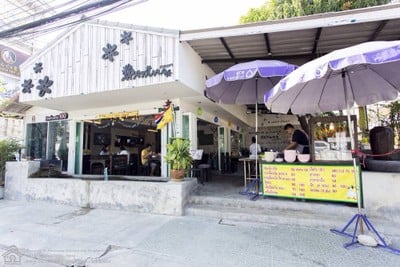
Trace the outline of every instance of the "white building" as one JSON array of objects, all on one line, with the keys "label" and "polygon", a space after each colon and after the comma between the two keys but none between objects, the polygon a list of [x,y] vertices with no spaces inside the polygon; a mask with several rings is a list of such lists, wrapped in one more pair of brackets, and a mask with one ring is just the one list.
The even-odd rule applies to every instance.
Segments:
[{"label": "white building", "polygon": [[[27,156],[32,159],[59,158],[63,160],[64,170],[70,173],[85,173],[87,167],[86,154],[98,155],[103,144],[109,143],[112,154],[116,154],[122,141],[132,155],[133,174],[139,170],[139,153],[146,143],[152,144],[158,152],[165,153],[165,144],[170,136],[175,135],[197,140],[197,117],[209,122],[213,122],[226,130],[222,134],[227,138],[231,131],[239,132],[245,126],[246,118],[236,118],[203,97],[205,78],[214,74],[206,65],[202,64],[198,55],[185,43],[180,43],[178,31],[151,28],[96,21],[80,25],[64,34],[46,48],[23,64],[21,82],[25,84],[21,91],[20,102],[35,106],[26,112],[25,120],[27,135]],[[166,100],[171,100],[175,110],[175,121],[163,129],[161,133],[152,131],[156,126],[152,118],[161,111]],[[209,103],[200,116],[199,103],[205,100]],[[166,167],[163,163],[162,173],[166,175]],[[209,110],[225,116],[218,117]],[[197,142],[192,142],[193,149],[197,147]],[[42,90],[36,89],[39,84],[43,85]],[[97,124],[101,117],[103,125]],[[232,111],[240,108],[231,106]]]},{"label": "white building", "polygon": [[[204,97],[205,79],[235,63],[257,59],[279,59],[299,64],[336,49],[371,40],[396,40],[400,33],[400,5],[393,5],[297,18],[229,27],[181,32],[172,30],[98,21],[81,24],[61,35],[44,49],[33,56],[21,66],[21,89],[20,102],[33,106],[25,115],[27,156],[32,159],[50,159],[55,158],[63,160],[63,169],[71,174],[92,173],[91,159],[98,154],[103,144],[110,144],[111,153],[117,153],[119,144],[127,145],[132,158],[130,174],[137,174],[140,168],[139,155],[145,143],[150,143],[163,155],[168,138],[174,135],[190,138],[193,148],[197,148],[202,138],[211,133],[202,129],[202,123],[211,124],[213,150],[207,152],[218,154],[218,168],[221,168],[220,155],[247,147],[254,127],[254,115],[246,113],[248,106],[216,104]],[[175,121],[160,132],[155,132],[154,116],[162,110],[167,99],[175,106]],[[278,132],[276,121],[294,122],[292,118],[282,120],[274,115],[265,115],[261,120],[262,127],[276,126],[274,134],[278,139],[276,146],[281,147],[281,142],[287,142],[286,137]],[[161,162],[161,175],[167,175],[167,165]],[[203,148],[207,151],[207,144],[203,144]]]}]

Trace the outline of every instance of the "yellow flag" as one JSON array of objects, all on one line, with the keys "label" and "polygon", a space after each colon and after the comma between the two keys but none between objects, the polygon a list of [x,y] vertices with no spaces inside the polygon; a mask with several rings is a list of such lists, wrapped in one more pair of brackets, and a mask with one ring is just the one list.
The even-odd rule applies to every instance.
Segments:
[{"label": "yellow flag", "polygon": [[159,123],[157,125],[157,129],[161,129],[165,127],[166,124],[173,121],[173,115],[172,106],[171,106],[164,112],[163,117]]}]

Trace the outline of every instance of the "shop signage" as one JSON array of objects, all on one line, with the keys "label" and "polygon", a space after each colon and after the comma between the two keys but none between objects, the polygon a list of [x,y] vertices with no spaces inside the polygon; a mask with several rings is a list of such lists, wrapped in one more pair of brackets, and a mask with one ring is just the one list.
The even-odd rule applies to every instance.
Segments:
[{"label": "shop signage", "polygon": [[48,121],[61,120],[68,119],[68,113],[59,113],[61,114],[54,115],[50,115],[45,117],[45,120]]},{"label": "shop signage", "polygon": [[155,68],[154,70],[152,66],[146,66],[146,70],[135,70],[131,64],[126,64],[123,68],[122,72],[123,76],[121,80],[123,81],[128,80],[134,80],[138,78],[144,78],[163,75],[169,78],[172,74],[172,68],[173,64],[162,65],[156,69]]},{"label": "shop signage", "polygon": [[139,111],[131,111],[127,112],[123,111],[125,112],[120,112],[104,114],[101,114],[97,116],[97,119],[122,119],[131,118],[136,120],[139,119]]},{"label": "shop signage", "polygon": [[17,51],[7,46],[1,45],[0,43],[0,72],[2,72],[15,76],[20,76],[20,71],[19,66],[30,56],[27,54],[25,54]]},{"label": "shop signage", "polygon": [[[290,164],[268,163],[263,162],[262,165],[263,195],[268,196],[272,196],[321,200],[336,201],[340,202],[357,203],[356,194],[356,187],[353,169],[353,165],[339,164],[341,165],[305,164]],[[358,165],[357,170],[358,184],[360,184],[360,167]]]}]

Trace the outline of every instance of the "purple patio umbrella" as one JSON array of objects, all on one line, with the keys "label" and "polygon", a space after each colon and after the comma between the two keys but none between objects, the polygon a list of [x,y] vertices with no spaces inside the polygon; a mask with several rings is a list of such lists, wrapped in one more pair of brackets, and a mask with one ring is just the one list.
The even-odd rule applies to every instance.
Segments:
[{"label": "purple patio umbrella", "polygon": [[[229,104],[255,104],[255,120],[256,146],[258,143],[257,137],[258,125],[258,103],[263,103],[265,93],[278,83],[280,79],[293,71],[297,66],[282,61],[274,60],[257,60],[253,61],[237,64],[214,76],[206,81],[206,87],[205,92],[207,97],[218,103]],[[256,177],[257,175],[257,167],[256,169]]]},{"label": "purple patio umbrella", "polygon": [[[295,114],[315,113],[346,109],[352,150],[355,148],[350,116],[350,109],[355,104],[363,106],[381,101],[393,100],[399,97],[400,87],[400,41],[379,41],[375,42],[368,42],[334,51],[301,66],[279,82],[273,89],[266,93],[264,101],[266,105],[271,111],[286,113],[289,109]],[[362,220],[369,226],[369,222],[361,213],[360,194],[357,176],[356,159],[353,157],[354,174],[356,183],[358,211],[357,223],[360,219],[360,229],[362,234]],[[354,235],[351,244],[355,242]],[[347,226],[340,233],[346,230]]]},{"label": "purple patio umbrella", "polygon": [[[282,61],[274,60],[257,60],[253,61],[237,64],[214,76],[206,81],[206,96],[216,102],[226,104],[255,104],[257,108],[258,103],[263,103],[264,98],[264,94],[280,81],[280,79],[293,71],[297,66]],[[256,111],[256,123],[255,127],[257,133],[257,109]]]}]

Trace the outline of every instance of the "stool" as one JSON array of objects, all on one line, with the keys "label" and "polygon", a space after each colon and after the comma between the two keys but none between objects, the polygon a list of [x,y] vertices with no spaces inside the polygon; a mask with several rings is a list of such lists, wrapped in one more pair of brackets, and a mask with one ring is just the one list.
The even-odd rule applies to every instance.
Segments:
[{"label": "stool", "polygon": [[195,167],[196,168],[191,168],[190,171],[190,177],[196,177],[197,179],[197,183],[199,183],[203,185],[204,185],[204,181],[202,175],[201,176],[201,171],[200,169]]},{"label": "stool", "polygon": [[203,182],[206,181],[208,182],[209,180],[211,181],[210,177],[209,176],[209,170],[211,166],[210,164],[200,164],[196,167],[199,169],[200,169],[200,173],[201,179]]}]

